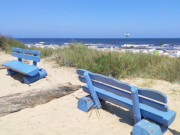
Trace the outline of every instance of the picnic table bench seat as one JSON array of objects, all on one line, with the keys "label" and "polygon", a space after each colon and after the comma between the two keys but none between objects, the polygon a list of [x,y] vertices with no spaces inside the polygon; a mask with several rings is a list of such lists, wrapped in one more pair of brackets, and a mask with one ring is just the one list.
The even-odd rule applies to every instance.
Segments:
[{"label": "picnic table bench seat", "polygon": [[101,108],[101,103],[107,101],[120,106],[128,109],[133,113],[135,125],[134,125],[132,133],[134,135],[160,135],[164,133],[172,123],[174,120],[176,115],[175,111],[169,109],[167,103],[167,96],[161,92],[160,92],[156,90],[139,88],[130,84],[119,81],[113,78],[109,77],[99,74],[93,73],[83,69],[79,69],[78,68],[77,73],[79,76],[79,80],[84,83],[86,83],[86,85],[82,86],[83,91],[89,94],[88,96],[83,97],[79,98],[78,103],[78,108],[83,111],[87,112],[89,110],[94,107]]},{"label": "picnic table bench seat", "polygon": [[[12,51],[12,56],[17,57],[18,57],[18,60],[12,60],[2,64],[2,66],[3,66],[7,67],[7,71],[10,76],[11,76],[17,73],[20,73],[24,75],[23,78],[24,82],[27,84],[29,84],[38,80],[48,75],[45,69],[41,68],[41,69],[37,67],[37,62],[40,62],[40,57],[38,55],[42,54],[39,51],[26,49],[18,48],[14,48],[13,46]],[[26,63],[21,60],[23,59],[28,60],[32,60],[33,62],[33,64],[31,65]]]}]

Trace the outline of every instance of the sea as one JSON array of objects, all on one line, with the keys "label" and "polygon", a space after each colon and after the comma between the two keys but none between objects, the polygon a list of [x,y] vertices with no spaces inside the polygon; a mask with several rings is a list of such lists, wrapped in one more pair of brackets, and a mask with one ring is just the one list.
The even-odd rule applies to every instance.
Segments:
[{"label": "sea", "polygon": [[45,45],[67,45],[71,43],[78,42],[80,42],[87,45],[95,45],[101,47],[111,47],[109,46],[121,47],[121,45],[127,44],[144,45],[160,46],[166,44],[172,46],[180,47],[180,38],[16,38],[17,40],[22,42],[26,44],[37,44],[40,42],[44,42]]}]

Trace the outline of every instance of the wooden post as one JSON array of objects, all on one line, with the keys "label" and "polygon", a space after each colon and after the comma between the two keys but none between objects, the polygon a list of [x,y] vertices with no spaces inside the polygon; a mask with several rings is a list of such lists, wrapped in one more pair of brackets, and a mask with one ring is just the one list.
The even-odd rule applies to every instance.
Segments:
[{"label": "wooden post", "polygon": [[[33,61],[33,65],[36,66],[37,66],[37,62],[35,61]],[[37,56],[35,53],[34,56]]]},{"label": "wooden post", "polygon": [[92,95],[93,100],[96,105],[98,109],[101,108],[101,104],[97,95],[94,89],[94,87],[90,78],[89,73],[90,72],[86,71],[84,72],[84,76],[86,80],[86,82],[90,91],[91,97]]},{"label": "wooden post", "polygon": [[141,114],[139,104],[138,89],[138,88],[133,86],[131,89],[131,93],[133,106],[133,114],[135,123],[139,122],[141,119]]},{"label": "wooden post", "polygon": [[[22,62],[22,58],[19,58],[18,56],[18,61]],[[19,53],[22,53],[18,51],[16,51]]]}]

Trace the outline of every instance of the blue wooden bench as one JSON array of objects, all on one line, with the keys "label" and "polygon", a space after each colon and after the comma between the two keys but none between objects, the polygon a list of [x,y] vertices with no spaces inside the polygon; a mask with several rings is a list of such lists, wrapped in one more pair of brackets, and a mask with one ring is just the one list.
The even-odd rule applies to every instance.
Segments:
[{"label": "blue wooden bench", "polygon": [[[38,80],[46,76],[47,74],[46,70],[44,69],[39,69],[37,66],[37,62],[40,62],[40,57],[38,55],[42,54],[39,51],[26,49],[16,48],[13,47],[12,50],[12,56],[17,57],[18,57],[18,61],[16,60],[9,61],[5,63],[1,64],[9,69],[7,69],[8,74],[12,76],[18,72],[24,75],[23,78],[24,82],[27,84],[29,84]],[[22,59],[31,60],[33,60],[33,64],[31,65],[27,64],[22,61]]]},{"label": "blue wooden bench", "polygon": [[158,91],[150,89],[142,89],[131,85],[127,83],[121,82],[115,79],[98,74],[94,73],[92,73],[83,69],[79,69],[78,68],[77,73],[79,76],[79,80],[84,83],[87,83],[87,85],[82,86],[83,91],[89,93],[90,95],[83,97],[79,98],[78,103],[78,108],[83,111],[87,112],[90,109],[95,106],[98,108],[101,108],[101,102],[99,101],[108,101],[112,103],[123,107],[129,109],[133,113],[135,125],[134,126],[132,132],[133,135],[140,135],[138,134],[147,135],[159,135],[164,133],[167,129],[169,125],[173,122],[175,118],[176,112],[169,109],[168,110],[167,101],[167,96],[164,94]]}]

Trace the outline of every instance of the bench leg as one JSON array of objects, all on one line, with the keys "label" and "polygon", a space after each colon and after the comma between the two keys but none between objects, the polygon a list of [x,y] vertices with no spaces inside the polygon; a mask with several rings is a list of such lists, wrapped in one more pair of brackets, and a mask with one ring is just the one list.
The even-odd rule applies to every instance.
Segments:
[{"label": "bench leg", "polygon": [[29,84],[34,82],[40,79],[45,77],[46,75],[47,77],[47,73],[45,69],[40,69],[37,75],[33,76],[28,76],[26,75],[23,77],[24,83]]},{"label": "bench leg", "polygon": [[13,75],[17,73],[17,72],[10,69],[7,69],[8,75],[12,76]]},{"label": "bench leg", "polygon": [[163,130],[160,125],[157,124],[153,122],[143,119],[142,120],[135,124],[132,131],[132,135],[162,135],[164,131]]},{"label": "bench leg", "polygon": [[140,121],[141,119],[141,114],[139,104],[138,89],[136,87],[132,87],[131,90],[131,94],[132,98],[133,108],[134,122],[136,123]]},{"label": "bench leg", "polygon": [[78,108],[83,111],[86,112],[87,112],[96,105],[94,104],[93,100],[90,95],[87,96],[85,96],[78,99]]}]

